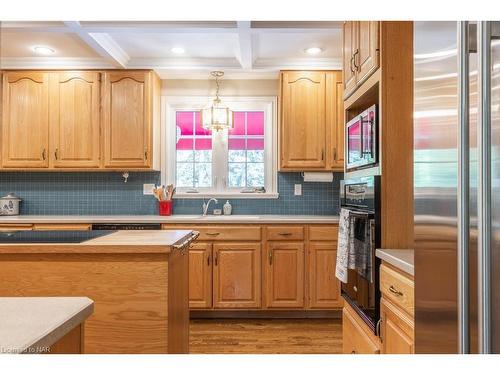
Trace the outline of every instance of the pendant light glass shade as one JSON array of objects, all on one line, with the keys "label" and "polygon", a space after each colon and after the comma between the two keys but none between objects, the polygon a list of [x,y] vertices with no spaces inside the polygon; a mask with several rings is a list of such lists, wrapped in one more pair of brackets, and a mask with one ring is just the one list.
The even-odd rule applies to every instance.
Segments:
[{"label": "pendant light glass shade", "polygon": [[233,113],[227,106],[223,105],[219,96],[219,87],[218,78],[222,76],[223,72],[216,71],[211,73],[215,78],[217,87],[216,96],[211,104],[201,110],[201,123],[203,128],[206,129],[218,131],[225,129],[231,129],[233,126]]}]

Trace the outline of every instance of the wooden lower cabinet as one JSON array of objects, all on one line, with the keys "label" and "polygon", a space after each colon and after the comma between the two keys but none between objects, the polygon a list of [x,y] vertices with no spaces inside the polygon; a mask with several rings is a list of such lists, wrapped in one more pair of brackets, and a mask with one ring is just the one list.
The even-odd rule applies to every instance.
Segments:
[{"label": "wooden lower cabinet", "polygon": [[238,309],[260,308],[261,304],[261,243],[214,243],[213,248],[213,300],[213,308]]},{"label": "wooden lower cabinet", "polygon": [[350,306],[346,304],[343,309],[343,319],[342,323],[343,327],[343,354],[380,354],[380,343],[378,338],[373,333],[368,330],[368,328],[361,320]]},{"label": "wooden lower cabinet", "polygon": [[414,326],[413,319],[406,313],[383,297],[381,300],[381,325],[382,347],[382,352],[385,354],[414,354]]},{"label": "wooden lower cabinet", "polygon": [[310,242],[308,253],[308,272],[309,294],[309,307],[314,308],[322,308],[326,309],[333,308],[342,307],[343,303],[340,293],[340,282],[335,276],[335,266],[337,250],[337,246],[336,242]]},{"label": "wooden lower cabinet", "polygon": [[305,306],[304,301],[304,277],[305,265],[304,244],[301,242],[269,242],[267,246],[267,259],[265,268],[266,290],[266,307],[275,308],[301,308]]},{"label": "wooden lower cabinet", "polygon": [[212,272],[213,268],[212,249],[212,244],[206,243],[194,243],[189,250],[189,308],[212,308]]}]

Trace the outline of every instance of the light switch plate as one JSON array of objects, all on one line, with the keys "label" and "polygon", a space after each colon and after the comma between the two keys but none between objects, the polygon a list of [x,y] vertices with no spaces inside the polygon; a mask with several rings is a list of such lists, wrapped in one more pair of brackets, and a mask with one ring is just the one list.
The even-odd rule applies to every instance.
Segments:
[{"label": "light switch plate", "polygon": [[294,195],[298,196],[302,195],[302,184],[295,184],[294,187]]},{"label": "light switch plate", "polygon": [[143,184],[143,195],[153,195],[153,189],[155,186],[155,184]]}]

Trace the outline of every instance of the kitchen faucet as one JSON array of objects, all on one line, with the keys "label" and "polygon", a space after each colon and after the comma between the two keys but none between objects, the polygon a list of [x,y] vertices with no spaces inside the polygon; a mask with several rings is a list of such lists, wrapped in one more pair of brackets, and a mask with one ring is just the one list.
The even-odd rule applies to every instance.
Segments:
[{"label": "kitchen faucet", "polygon": [[207,214],[210,203],[213,201],[217,204],[218,202],[219,201],[215,198],[210,198],[206,204],[204,201],[203,206],[203,216],[206,216]]}]

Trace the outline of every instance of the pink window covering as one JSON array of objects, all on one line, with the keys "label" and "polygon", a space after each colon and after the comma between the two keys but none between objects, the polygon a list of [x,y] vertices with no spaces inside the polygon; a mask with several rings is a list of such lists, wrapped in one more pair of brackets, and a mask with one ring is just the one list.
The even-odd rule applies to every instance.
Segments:
[{"label": "pink window covering", "polygon": [[258,138],[260,139],[248,139],[247,142],[247,149],[250,150],[264,150],[264,139],[262,138]]},{"label": "pink window covering", "polygon": [[247,134],[250,135],[264,135],[264,112],[260,111],[258,112],[247,112]]},{"label": "pink window covering", "polygon": [[233,125],[234,125],[233,129],[229,129],[229,136],[238,135],[245,135],[245,112],[234,112],[233,115]]},{"label": "pink window covering", "polygon": [[211,132],[210,130],[203,129],[201,125],[201,116],[199,112],[193,111],[178,111],[176,114],[176,125],[180,130],[180,135],[177,141],[176,150],[212,150]]}]

